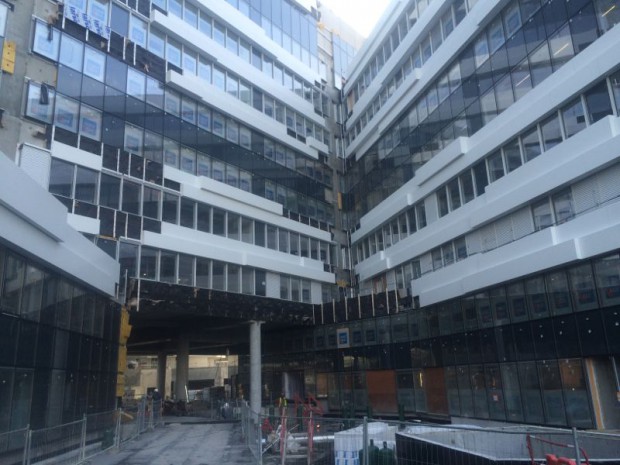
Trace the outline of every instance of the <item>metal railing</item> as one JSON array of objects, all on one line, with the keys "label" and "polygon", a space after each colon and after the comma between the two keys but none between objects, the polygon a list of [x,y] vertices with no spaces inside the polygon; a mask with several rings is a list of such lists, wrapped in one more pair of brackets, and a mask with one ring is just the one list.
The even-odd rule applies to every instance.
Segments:
[{"label": "metal railing", "polygon": [[525,464],[576,465],[602,461],[620,461],[620,432],[611,433],[518,425],[484,427],[476,425],[455,424],[443,425],[408,421],[376,420],[365,418],[329,418],[305,409],[300,417],[285,409],[270,415],[264,410],[260,413],[252,412],[246,405],[241,412],[242,435],[257,465],[296,463],[335,465],[397,465],[443,465],[447,463],[475,463],[490,460],[501,461],[517,461]]},{"label": "metal railing", "polygon": [[46,461],[53,463],[80,464],[101,453],[113,448],[118,448],[121,444],[157,427],[163,425],[162,408],[162,401],[154,401],[142,399],[124,408],[84,416],[81,420],[46,428],[33,430],[28,427],[0,434],[0,463],[14,465],[30,465]]}]

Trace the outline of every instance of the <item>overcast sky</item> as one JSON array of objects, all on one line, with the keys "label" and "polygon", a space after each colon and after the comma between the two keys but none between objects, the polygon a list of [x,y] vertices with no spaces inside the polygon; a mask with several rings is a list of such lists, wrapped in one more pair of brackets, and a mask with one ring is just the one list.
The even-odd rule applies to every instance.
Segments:
[{"label": "overcast sky", "polygon": [[383,13],[390,0],[322,0],[320,1],[344,20],[361,34],[362,36],[367,37],[377,21]]}]

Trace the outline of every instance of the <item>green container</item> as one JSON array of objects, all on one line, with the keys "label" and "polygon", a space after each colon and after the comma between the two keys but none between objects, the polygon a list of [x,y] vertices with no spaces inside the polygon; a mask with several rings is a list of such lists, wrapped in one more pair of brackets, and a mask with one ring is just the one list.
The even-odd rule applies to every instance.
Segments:
[{"label": "green container", "polygon": [[364,464],[364,449],[361,449],[358,454],[359,460],[359,465],[375,465],[379,465],[379,448],[374,444],[374,440],[370,438],[370,443],[367,448],[368,452],[368,463]]},{"label": "green container", "polygon": [[378,465],[396,465],[396,463],[393,450],[387,447],[387,443],[385,440],[383,443],[383,448],[378,451]]},{"label": "green container", "polygon": [[107,429],[103,431],[103,436],[101,445],[102,449],[106,449],[112,447],[114,444],[114,430],[112,429]]}]

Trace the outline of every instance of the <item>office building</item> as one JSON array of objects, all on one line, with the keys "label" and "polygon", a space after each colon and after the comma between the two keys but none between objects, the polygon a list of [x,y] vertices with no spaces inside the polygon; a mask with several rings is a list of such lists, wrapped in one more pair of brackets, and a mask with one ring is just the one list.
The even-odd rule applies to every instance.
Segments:
[{"label": "office building", "polygon": [[258,2],[228,1],[73,0],[62,2],[0,2],[0,34],[4,51],[0,103],[3,109],[0,148],[20,165],[68,209],[68,223],[120,264],[118,299],[129,307],[133,330],[128,349],[134,354],[158,355],[162,365],[158,382],[164,385],[166,354],[177,354],[176,397],[183,397],[187,383],[189,354],[248,352],[247,321],[310,324],[313,305],[332,298],[341,254],[337,239],[340,221],[336,213],[339,162],[330,149],[339,130],[335,118],[339,94],[332,85],[336,71],[339,81],[359,38],[341,24],[337,33],[322,21],[316,5],[280,0]]},{"label": "office building", "polygon": [[[67,223],[67,212],[38,183],[27,175],[4,154],[0,154],[0,289],[0,432],[23,430],[14,436],[4,435],[0,447],[0,456],[6,451],[23,446],[25,438],[23,431],[27,426],[34,429],[75,421],[90,413],[108,411],[116,407],[115,393],[120,307],[114,303],[118,278],[118,264],[86,239]],[[35,154],[24,149],[23,165],[40,163]]]},{"label": "office building", "polygon": [[[292,398],[313,394],[328,413],[395,415],[447,421],[495,421],[590,428],[618,428],[620,421],[617,399],[620,308],[619,164],[616,152],[619,116],[620,4],[612,0],[394,0],[354,57],[356,39],[335,26],[322,6],[286,1],[72,0],[63,4],[35,2],[29,9],[11,1],[2,4],[4,43],[14,42],[14,72],[2,75],[0,104],[5,110],[0,148],[10,156],[34,145],[50,168],[28,165],[27,172],[47,180],[48,190],[68,208],[70,223],[120,263],[120,284],[135,324],[128,350],[136,355],[158,355],[162,374],[167,354],[177,354],[176,387],[185,385],[188,354],[238,353],[239,372],[232,388],[233,395],[250,397],[253,406],[275,400],[283,390]],[[263,378],[258,389],[249,381]]]},{"label": "office building", "polygon": [[343,92],[347,113],[346,127],[345,228],[351,232],[351,252],[359,296],[324,312],[331,324],[316,327],[308,341],[316,374],[318,396],[326,398],[331,409],[433,418],[500,421],[591,428],[618,428],[620,418],[617,399],[620,308],[619,161],[618,154],[620,35],[618,1],[463,1],[395,1],[351,64]]}]

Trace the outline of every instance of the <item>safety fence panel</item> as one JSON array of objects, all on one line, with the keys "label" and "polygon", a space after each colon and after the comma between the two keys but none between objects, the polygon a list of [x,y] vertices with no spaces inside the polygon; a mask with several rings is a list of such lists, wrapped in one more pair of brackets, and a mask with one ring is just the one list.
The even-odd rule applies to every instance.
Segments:
[{"label": "safety fence panel", "polygon": [[[572,429],[549,428],[520,425],[499,427],[453,424],[446,425],[376,419],[327,418],[313,411],[305,411],[303,416],[292,415],[284,409],[270,415],[264,412],[260,415],[252,414],[248,408],[242,408],[242,426],[246,444],[253,453],[257,463],[261,465],[295,463],[326,465],[435,465],[478,463],[496,463],[563,465],[618,462],[620,458],[620,434],[610,434]],[[259,453],[256,447],[257,443],[261,444]],[[255,428],[258,420],[261,429]]]},{"label": "safety fence panel", "polygon": [[0,454],[1,456],[0,461],[5,460],[8,462],[12,462],[16,463],[21,462],[24,454],[24,448],[28,435],[29,428],[22,429],[4,433],[0,433]]},{"label": "safety fence panel", "polygon": [[29,465],[49,459],[53,458],[57,463],[61,463],[69,465],[73,464],[77,464],[84,459],[84,445],[85,429],[86,423],[84,419],[83,420],[44,429],[30,431],[27,442],[27,449],[24,460],[25,465]]},{"label": "safety fence panel", "polygon": [[92,414],[86,416],[86,432],[84,458],[88,458],[94,456],[104,450],[110,449],[116,445],[116,441],[119,413],[119,409],[114,411]]}]

